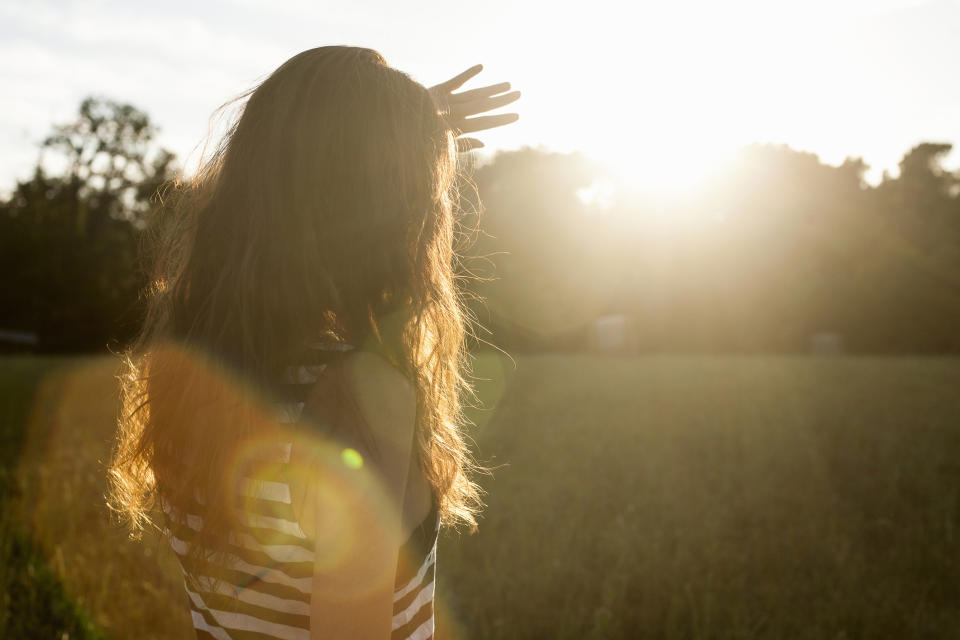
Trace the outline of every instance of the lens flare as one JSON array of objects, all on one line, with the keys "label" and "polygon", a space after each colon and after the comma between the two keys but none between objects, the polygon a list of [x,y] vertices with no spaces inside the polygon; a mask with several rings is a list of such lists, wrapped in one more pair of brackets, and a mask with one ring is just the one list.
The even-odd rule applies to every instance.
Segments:
[{"label": "lens flare", "polygon": [[363,465],[363,458],[359,452],[351,448],[345,448],[341,454],[341,459],[346,466],[351,469],[360,469]]},{"label": "lens flare", "polygon": [[[270,497],[288,499],[290,504],[275,503],[281,510],[292,511],[296,519],[296,529],[292,534],[313,541],[315,573],[325,578],[313,581],[315,596],[343,601],[362,598],[375,591],[392,585],[396,572],[395,555],[399,543],[396,533],[399,516],[397,505],[373,468],[365,463],[360,452],[315,429],[305,428],[286,428],[282,425],[278,428],[247,438],[237,450],[230,472],[244,488],[245,495],[253,500]],[[268,512],[267,501],[257,502],[256,518],[280,516]],[[249,516],[251,509],[241,509],[241,524],[255,524],[242,519]]]}]

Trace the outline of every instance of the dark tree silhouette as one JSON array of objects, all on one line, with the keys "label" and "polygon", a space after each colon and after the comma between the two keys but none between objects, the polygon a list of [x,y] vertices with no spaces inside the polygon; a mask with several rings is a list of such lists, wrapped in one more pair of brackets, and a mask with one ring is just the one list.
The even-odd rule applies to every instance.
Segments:
[{"label": "dark tree silhouette", "polygon": [[[605,313],[625,313],[633,325],[632,345],[644,351],[805,351],[816,334],[837,334],[853,352],[960,352],[960,254],[957,176],[939,164],[950,145],[922,144],[905,154],[899,178],[887,177],[878,188],[869,187],[863,178],[868,168],[860,158],[850,158],[838,166],[825,165],[817,156],[781,146],[755,145],[745,148],[731,167],[700,194],[665,203],[652,201],[636,190],[621,189],[611,210],[593,212],[577,198],[577,191],[596,177],[581,158],[528,150],[501,154],[477,172],[476,181],[486,208],[480,227],[494,238],[481,239],[477,248],[494,253],[495,268],[484,271],[500,280],[475,286],[487,299],[488,325],[495,329],[494,341],[508,348],[581,348],[590,322]],[[685,225],[672,222],[673,217],[694,222]]]},{"label": "dark tree silhouette", "polygon": [[[582,156],[529,149],[500,153],[473,173],[476,192],[464,182],[465,228],[479,227],[463,259],[464,284],[486,304],[472,303],[479,320],[493,335],[480,331],[481,338],[512,349],[583,349],[593,320],[605,314],[625,314],[631,325],[630,349],[644,351],[804,351],[816,334],[837,334],[850,351],[866,353],[960,353],[960,176],[942,167],[950,144],[922,143],[905,153],[898,174],[871,188],[864,179],[868,167],[857,157],[831,167],[814,155],[771,144],[746,146],[726,172],[699,191],[668,202],[658,201],[629,184],[620,185],[609,207],[593,207],[579,196],[602,176],[600,169]],[[0,328],[36,332],[44,351],[98,350],[131,337],[139,320],[138,295],[144,284],[135,256],[139,237],[158,188],[173,176],[174,156],[153,143],[157,131],[146,114],[130,105],[90,98],[81,103],[76,120],[56,127],[43,144],[44,162],[0,204]]]},{"label": "dark tree silhouette", "polygon": [[0,270],[6,277],[0,296],[0,328],[35,332],[41,351],[101,350],[111,341],[124,341],[135,329],[139,319],[138,292],[143,284],[136,257],[138,234],[158,186],[173,176],[173,155],[152,143],[156,130],[144,113],[129,105],[91,98],[84,100],[74,121],[57,127],[43,144],[47,162],[65,167],[62,173],[48,174],[39,163],[31,179],[18,183],[8,201],[0,203]]}]

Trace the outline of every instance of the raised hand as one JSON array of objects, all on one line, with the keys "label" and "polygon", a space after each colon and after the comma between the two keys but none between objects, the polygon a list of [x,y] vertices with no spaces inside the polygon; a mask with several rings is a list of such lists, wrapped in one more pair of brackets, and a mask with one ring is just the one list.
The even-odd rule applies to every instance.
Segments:
[{"label": "raised hand", "polygon": [[506,82],[457,93],[452,93],[483,70],[483,66],[478,64],[452,78],[429,89],[435,100],[448,121],[457,139],[458,151],[464,152],[485,146],[479,139],[470,137],[460,137],[464,134],[476,132],[506,125],[516,121],[520,116],[516,113],[511,113],[472,117],[501,107],[516,101],[520,96],[520,91],[510,91],[510,84]]}]

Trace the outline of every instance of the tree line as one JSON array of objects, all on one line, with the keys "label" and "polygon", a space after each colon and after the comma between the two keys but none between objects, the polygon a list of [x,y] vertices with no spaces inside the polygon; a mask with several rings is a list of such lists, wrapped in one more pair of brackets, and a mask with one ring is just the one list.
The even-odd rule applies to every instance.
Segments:
[{"label": "tree line", "polygon": [[583,157],[526,150],[501,154],[477,172],[476,181],[485,206],[477,255],[495,255],[496,270],[485,271],[479,290],[488,300],[486,316],[495,335],[512,348],[579,348],[589,343],[592,323],[599,316],[619,316],[629,321],[625,350],[639,352],[803,352],[824,335],[844,350],[855,353],[952,353],[960,351],[960,176],[943,168],[942,161],[952,145],[921,143],[903,155],[898,176],[885,175],[876,187],[865,182],[866,163],[854,157],[835,167],[821,162],[816,155],[774,145],[753,145],[742,149],[730,166],[707,183],[668,199],[623,185],[605,208],[585,202],[576,195],[600,177]]},{"label": "tree line", "polygon": [[[871,186],[863,179],[868,167],[856,157],[832,167],[813,155],[781,146],[755,145],[744,148],[728,168],[706,183],[669,198],[639,189],[628,181],[612,186],[612,196],[602,203],[584,196],[608,178],[584,156],[529,149],[499,153],[464,177],[461,244],[465,282],[478,323],[477,338],[511,350],[576,350],[590,346],[600,318],[618,318],[625,331],[621,352],[801,352],[822,335],[853,353],[954,353],[960,351],[960,178],[941,164],[951,144],[921,143],[904,154],[899,173]],[[145,113],[130,105],[89,97],[72,122],[56,126],[42,144],[45,159],[0,202],[0,330],[36,336],[36,351],[71,352],[122,348],[140,323],[146,282],[137,246],[160,189],[177,175],[175,155],[156,145],[156,128]]]}]

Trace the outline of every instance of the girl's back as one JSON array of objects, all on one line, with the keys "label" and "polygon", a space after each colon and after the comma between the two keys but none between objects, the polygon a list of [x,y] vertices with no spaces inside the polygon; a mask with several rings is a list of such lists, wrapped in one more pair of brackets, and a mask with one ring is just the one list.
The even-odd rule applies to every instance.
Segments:
[{"label": "girl's back", "polygon": [[[139,530],[148,522],[154,500],[159,497],[170,542],[182,565],[197,634],[219,638],[427,638],[433,631],[433,580],[438,526],[460,522],[474,527],[480,492],[469,476],[474,467],[461,430],[467,317],[454,272],[458,220],[452,209],[457,196],[457,134],[507,123],[506,116],[466,117],[515,100],[502,85],[452,94],[478,67],[440,86],[439,95],[391,66],[373,49],[335,46],[310,49],[290,58],[251,92],[225,137],[192,177],[169,192],[146,234],[151,281],[144,327],[125,357],[122,378],[123,410],[111,472],[113,505]],[[345,341],[371,349],[347,349]],[[320,338],[330,341],[300,350]]]},{"label": "girl's back", "polygon": [[[290,438],[258,443],[257,463],[238,476],[236,498],[237,529],[232,532],[224,553],[201,559],[191,549],[202,526],[205,501],[198,495],[181,510],[161,498],[166,535],[184,573],[194,626],[199,638],[261,638],[310,639],[311,625],[323,627],[324,619],[311,619],[314,576],[324,574],[318,563],[335,563],[346,542],[303,520],[314,510],[306,506],[309,493],[326,492],[326,503],[330,510],[325,519],[343,522],[354,489],[342,487],[361,466],[372,464],[363,457],[376,457],[375,446],[365,442],[345,442],[334,433],[357,433],[353,425],[328,423],[335,413],[323,404],[336,394],[334,375],[327,370],[351,348],[348,344],[325,343],[307,347],[299,361],[291,364],[278,384],[277,420],[288,427]],[[433,605],[436,546],[440,520],[436,501],[430,498],[428,512],[409,532],[401,549],[393,581],[391,637],[425,639],[433,636]],[[297,449],[309,448],[339,448],[340,456],[319,456],[327,462],[317,467],[316,453],[298,463]],[[405,503],[424,502],[412,482]],[[326,425],[322,432],[305,436],[303,431],[315,431],[318,425]],[[351,594],[342,592],[341,597],[347,601]]]}]

